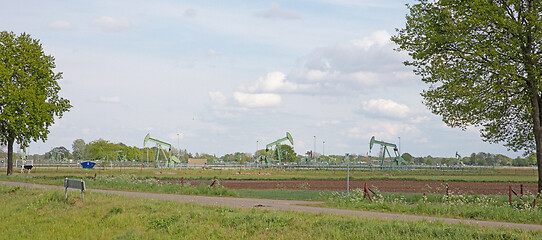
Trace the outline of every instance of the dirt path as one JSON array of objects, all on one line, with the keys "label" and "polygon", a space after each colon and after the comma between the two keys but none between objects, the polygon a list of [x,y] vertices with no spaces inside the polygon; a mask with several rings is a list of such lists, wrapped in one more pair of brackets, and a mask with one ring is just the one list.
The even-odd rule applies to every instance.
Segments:
[{"label": "dirt path", "polygon": [[[346,215],[354,215],[372,218],[376,218],[394,220],[426,220],[431,222],[438,221],[453,224],[462,224],[492,227],[500,227],[515,228],[527,230],[542,230],[542,225],[499,222],[483,221],[447,218],[387,213],[352,210],[338,209],[310,206],[302,206],[310,204],[319,204],[322,202],[308,201],[280,200],[245,198],[221,197],[197,196],[150,193],[140,192],[132,192],[111,190],[95,189],[88,189],[87,191],[136,197],[163,200],[171,200],[181,202],[191,202],[205,205],[222,206],[241,208],[257,208],[273,210],[286,210],[299,212],[320,213]],[[65,189],[61,186],[56,186],[26,183],[1,181],[0,184],[5,184],[18,186],[55,189]]]}]

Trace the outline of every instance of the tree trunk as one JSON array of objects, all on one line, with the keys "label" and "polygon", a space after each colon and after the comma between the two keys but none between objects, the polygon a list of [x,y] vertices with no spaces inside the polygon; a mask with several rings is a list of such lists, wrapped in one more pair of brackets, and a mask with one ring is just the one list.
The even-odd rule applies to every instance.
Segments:
[{"label": "tree trunk", "polygon": [[7,174],[8,176],[13,174],[13,151],[14,139],[8,139],[8,151]]},{"label": "tree trunk", "polygon": [[542,127],[541,104],[541,98],[538,94],[537,85],[533,84],[529,84],[531,91],[531,101],[533,113],[533,130],[535,138],[536,153],[538,172],[538,188],[537,193],[542,193]]}]

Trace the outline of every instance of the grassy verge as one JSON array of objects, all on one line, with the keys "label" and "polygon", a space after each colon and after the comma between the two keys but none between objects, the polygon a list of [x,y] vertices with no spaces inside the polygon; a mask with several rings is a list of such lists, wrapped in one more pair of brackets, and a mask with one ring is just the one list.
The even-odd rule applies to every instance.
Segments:
[{"label": "grassy verge", "polygon": [[326,191],[304,190],[298,190],[276,189],[257,190],[251,189],[237,189],[233,191],[240,197],[256,198],[273,199],[301,200],[306,200],[325,201],[332,198],[336,192],[332,191]]},{"label": "grassy verge", "polygon": [[66,202],[62,190],[29,189],[4,185],[0,184],[0,203],[3,207],[0,215],[2,238],[11,239],[228,239],[445,239],[542,239],[542,232],[500,228],[486,228],[463,225],[452,225],[422,221],[377,220],[360,217],[272,211],[255,209],[237,209],[222,207],[203,206],[195,204],[132,198],[121,196],[87,192],[83,204],[77,194],[72,193]]},{"label": "grassy verge", "polygon": [[522,201],[518,197],[514,197],[511,206],[508,200],[508,196],[496,195],[464,195],[452,193],[448,195],[442,194],[429,194],[425,197],[421,194],[389,193],[379,193],[373,196],[374,203],[365,197],[362,189],[357,189],[351,192],[348,200],[344,192],[335,192],[328,196],[325,205],[330,207],[387,212],[446,217],[480,220],[542,224],[542,212],[539,208],[533,209],[533,201],[536,196],[532,195],[524,195]]},{"label": "grassy verge", "polygon": [[[111,175],[128,174],[137,176],[139,178],[154,178],[168,180],[178,180],[182,178],[189,180],[210,180],[216,177],[222,180],[302,180],[315,179],[322,180],[344,180],[346,177],[346,170],[311,170],[257,169],[246,169],[236,170],[230,169],[226,170],[214,169],[132,169],[108,169],[104,170],[100,169],[50,168],[37,168],[30,174],[21,174],[16,170],[13,176],[22,175],[26,175],[38,177],[44,176],[62,178],[66,176],[81,177],[87,177],[97,175]],[[524,171],[519,174],[512,171],[472,172],[448,172],[431,170],[413,171],[380,171],[382,170],[369,171],[351,170],[351,180],[403,180],[426,181],[461,181],[484,182],[537,182],[537,174],[531,174],[531,171]],[[6,180],[13,177],[2,176],[0,173],[0,180]],[[0,169],[0,172],[5,172],[5,169]]]},{"label": "grassy verge", "polygon": [[523,202],[514,197],[514,206],[509,205],[507,196],[465,195],[452,194],[448,196],[437,194],[429,194],[424,202],[422,194],[383,193],[375,197],[375,203],[363,198],[363,192],[355,189],[347,202],[344,192],[297,190],[274,189],[268,190],[230,190],[219,186],[211,188],[207,185],[193,186],[186,185],[182,187],[178,184],[160,184],[156,178],[147,175],[117,174],[111,175],[107,174],[95,175],[90,174],[82,175],[62,175],[46,174],[42,175],[32,174],[16,174],[9,177],[0,177],[7,180],[62,185],[64,177],[77,178],[83,178],[86,182],[88,188],[112,189],[133,191],[193,195],[232,196],[275,199],[313,200],[324,201],[328,207],[342,208],[412,214],[482,220],[542,224],[542,211],[532,208],[533,195],[525,195]]}]

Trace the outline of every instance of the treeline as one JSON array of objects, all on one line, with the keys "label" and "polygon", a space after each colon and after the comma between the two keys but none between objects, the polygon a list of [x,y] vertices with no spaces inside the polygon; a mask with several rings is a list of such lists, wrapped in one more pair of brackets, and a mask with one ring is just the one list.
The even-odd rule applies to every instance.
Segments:
[{"label": "treeline", "polygon": [[[56,147],[42,155],[35,154],[26,157],[29,159],[40,160],[58,160],[62,161],[73,160],[131,161],[148,161],[152,162],[156,161],[157,152],[162,150],[155,147],[147,148],[140,148],[133,146],[128,146],[122,143],[113,143],[107,140],[101,139],[95,140],[88,143],[81,139],[78,139],[72,142],[72,152],[63,146]],[[481,152],[479,153],[472,153],[470,156],[462,157],[458,155],[454,158],[425,156],[427,157],[415,157],[408,153],[401,154],[403,158],[408,164],[425,165],[433,165],[450,166],[465,165],[488,166],[527,166],[536,165],[536,157],[534,153],[524,158],[519,157],[513,158],[500,154],[494,154]],[[229,153],[219,157],[210,154],[202,153],[190,153],[185,149],[180,149],[172,148],[171,151],[165,149],[166,158],[161,152],[158,156],[159,161],[163,161],[172,154],[178,157],[183,162],[187,162],[188,158],[206,158],[208,162],[225,163],[244,163],[253,162],[263,154],[269,159],[278,159],[278,153],[276,147],[271,151],[261,149],[254,153],[245,153],[241,152]],[[296,153],[290,145],[281,145],[281,158],[282,162],[296,163],[300,164],[313,163],[339,164],[345,162],[345,155],[328,155],[324,156],[318,153],[307,152],[305,156]],[[349,157],[350,162],[357,163],[367,163],[380,164],[380,158],[373,156],[369,157],[364,155],[351,154]],[[5,160],[7,157],[6,149],[0,148],[0,160]],[[14,158],[17,159],[22,159],[22,152],[16,152]]]},{"label": "treeline", "polygon": [[470,156],[464,157],[449,158],[428,156],[424,157],[413,157],[407,153],[403,154],[402,156],[407,162],[415,164],[436,165],[445,165],[449,166],[458,165],[465,165],[488,166],[527,166],[536,165],[537,162],[535,154],[533,153],[524,158],[520,157],[513,158],[500,154],[494,154],[482,152],[477,153],[472,153]]}]

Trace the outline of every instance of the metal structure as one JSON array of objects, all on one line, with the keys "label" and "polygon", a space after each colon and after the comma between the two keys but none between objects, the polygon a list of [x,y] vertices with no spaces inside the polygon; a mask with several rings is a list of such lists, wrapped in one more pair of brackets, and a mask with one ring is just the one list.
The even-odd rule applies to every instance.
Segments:
[{"label": "metal structure", "polygon": [[54,149],[52,149],[51,152],[51,160],[56,161],[66,161],[68,160],[64,157],[64,153],[60,151],[58,151]]},{"label": "metal structure", "polygon": [[[401,166],[402,164],[406,164],[406,161],[401,157],[397,147],[395,144],[382,141],[375,140],[375,137],[373,136],[370,141],[370,152],[372,149],[374,144],[378,144],[381,145],[381,151],[380,155],[381,163],[382,168],[384,165],[384,161],[386,157],[386,152],[387,154],[391,160],[391,165],[394,166]],[[388,146],[389,147],[393,148],[396,157],[392,157],[390,151],[388,150]]]},{"label": "metal structure", "polygon": [[456,160],[458,165],[463,166],[464,164],[462,160],[461,161],[461,156],[456,150]]},{"label": "metal structure", "polygon": [[262,154],[263,155],[259,155],[256,159],[256,163],[257,162],[263,165],[263,164],[268,165],[268,159],[266,155]]},{"label": "metal structure", "polygon": [[150,137],[150,133],[148,133],[145,138],[144,141],[144,147],[149,141],[156,144],[157,149],[160,149],[156,152],[156,156],[155,159],[158,163],[158,159],[160,155],[160,151],[163,155],[167,162],[167,167],[168,167],[172,166],[169,164],[174,163],[180,163],[179,159],[170,153],[169,159],[165,151],[162,147],[167,147],[169,153],[171,150],[171,144],[165,142],[160,140],[154,139]]},{"label": "metal structure", "polygon": [[279,139],[273,142],[266,145],[266,152],[267,152],[274,146],[276,146],[278,158],[279,164],[281,163],[281,156],[280,143],[281,143],[287,140],[293,145],[294,144],[293,139],[289,132],[286,132],[286,137]]},{"label": "metal structure", "polygon": [[125,155],[123,151],[124,150],[117,150],[116,152],[117,156],[117,160],[120,161],[127,161],[126,153]]}]

